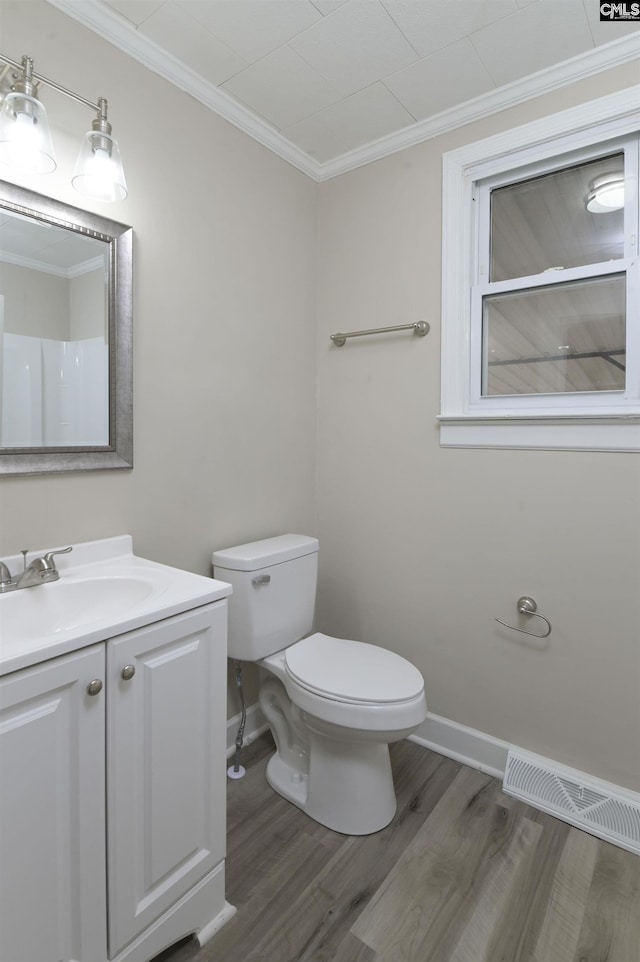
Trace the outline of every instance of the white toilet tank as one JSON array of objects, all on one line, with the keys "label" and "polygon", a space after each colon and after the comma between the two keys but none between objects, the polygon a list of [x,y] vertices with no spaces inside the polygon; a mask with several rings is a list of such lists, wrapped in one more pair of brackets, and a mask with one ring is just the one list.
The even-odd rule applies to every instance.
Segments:
[{"label": "white toilet tank", "polygon": [[313,621],[317,579],[318,539],[306,536],[287,534],[214,552],[212,557],[215,577],[232,585],[233,592],[229,599],[228,656],[235,659],[255,661],[291,645],[311,632]]}]

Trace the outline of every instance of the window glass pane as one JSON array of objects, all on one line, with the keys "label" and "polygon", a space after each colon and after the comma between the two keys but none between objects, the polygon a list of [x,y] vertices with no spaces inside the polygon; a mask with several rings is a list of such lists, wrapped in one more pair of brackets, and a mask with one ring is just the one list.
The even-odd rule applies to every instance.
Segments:
[{"label": "window glass pane", "polygon": [[489,296],[483,298],[483,395],[511,395],[623,390],[625,386],[625,275],[617,275]]},{"label": "window glass pane", "polygon": [[585,204],[594,184],[609,174],[623,177],[624,153],[620,153],[496,189],[491,192],[491,250],[490,281],[496,281],[536,274],[559,267],[570,268],[622,258],[624,251],[623,209],[589,211]]}]

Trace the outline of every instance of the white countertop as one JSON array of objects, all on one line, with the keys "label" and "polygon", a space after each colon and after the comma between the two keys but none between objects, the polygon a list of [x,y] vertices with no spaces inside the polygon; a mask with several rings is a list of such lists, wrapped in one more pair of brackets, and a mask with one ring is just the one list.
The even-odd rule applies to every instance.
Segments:
[{"label": "white countertop", "polygon": [[[128,535],[73,545],[73,552],[54,558],[60,574],[59,581],[0,594],[0,676],[207,604],[223,600],[231,594],[232,588],[226,583],[134,556],[132,538]],[[22,570],[22,555],[3,559],[14,576]],[[28,561],[46,552],[29,552]]]}]

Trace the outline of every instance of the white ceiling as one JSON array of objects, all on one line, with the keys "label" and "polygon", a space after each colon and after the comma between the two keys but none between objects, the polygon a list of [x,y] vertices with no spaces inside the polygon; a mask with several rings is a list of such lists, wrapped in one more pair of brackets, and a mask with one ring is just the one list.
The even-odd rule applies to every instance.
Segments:
[{"label": "white ceiling", "polygon": [[599,0],[48,0],[199,99],[318,180],[385,153],[428,136],[640,55],[638,23],[599,22]]}]

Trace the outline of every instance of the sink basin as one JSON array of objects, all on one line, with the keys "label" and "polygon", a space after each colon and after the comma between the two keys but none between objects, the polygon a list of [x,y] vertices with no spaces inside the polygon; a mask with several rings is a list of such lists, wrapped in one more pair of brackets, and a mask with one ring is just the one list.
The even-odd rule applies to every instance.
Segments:
[{"label": "sink basin", "polygon": [[[108,640],[159,621],[226,598],[231,592],[231,586],[216,580],[145,559],[133,554],[132,538],[128,535],[73,545],[72,552],[59,557],[59,581],[0,594],[0,676],[95,643]],[[15,556],[3,559],[11,571],[19,571],[22,559]]]},{"label": "sink basin", "polygon": [[32,588],[20,589],[4,596],[1,601],[0,620],[3,641],[10,639],[18,643],[32,639],[45,633],[50,636],[101,621],[106,617],[120,616],[159,593],[157,586],[150,580],[138,577],[108,576],[56,582]]}]

